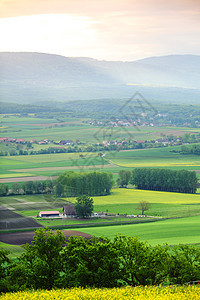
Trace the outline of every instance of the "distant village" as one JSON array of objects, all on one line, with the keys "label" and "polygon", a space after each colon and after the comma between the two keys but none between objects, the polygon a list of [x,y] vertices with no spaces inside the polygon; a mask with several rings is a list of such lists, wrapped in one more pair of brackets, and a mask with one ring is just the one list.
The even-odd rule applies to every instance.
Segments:
[{"label": "distant village", "polygon": [[[123,120],[117,119],[106,121],[92,120],[87,122],[89,125],[96,126],[119,127],[131,127],[144,126],[155,127],[172,126],[176,127],[177,125],[176,123],[169,120],[166,122],[161,120],[161,118],[166,118],[168,114],[157,114],[156,117],[158,118],[153,118],[148,116],[147,113],[141,113],[140,117],[136,119],[132,120]],[[185,122],[181,125],[185,127],[190,127],[192,123],[186,122]],[[195,127],[200,127],[200,123],[197,119],[194,123],[195,123]]]},{"label": "distant village", "polygon": [[[185,135],[176,137],[172,135],[160,137],[155,140],[129,140],[131,139],[115,140],[109,139],[97,142],[89,145],[79,140],[60,140],[59,142],[55,142],[52,140],[46,139],[38,141],[34,139],[29,140],[6,137],[0,138],[0,142],[5,144],[8,151],[3,150],[0,152],[0,156],[15,155],[28,155],[43,154],[54,153],[91,152],[123,150],[154,148],[171,146],[180,145],[188,145],[188,144],[200,142],[200,135],[188,134],[186,133]],[[34,150],[33,144],[41,145],[41,148],[38,150]],[[42,148],[43,145],[49,145],[49,147]]]},{"label": "distant village", "polygon": [[[53,153],[83,152],[89,152],[121,150],[134,149],[153,148],[180,145],[185,145],[200,142],[200,135],[187,133],[182,136],[175,136],[169,133],[168,135],[163,135],[154,140],[133,140],[130,135],[129,139],[120,138],[116,139],[117,134],[117,130],[112,130],[112,128],[129,127],[136,127],[134,128],[145,126],[149,127],[168,126],[172,126],[171,122],[164,124],[160,124],[151,117],[148,116],[147,113],[141,113],[141,117],[133,120],[122,120],[115,118],[106,121],[92,120],[84,122],[91,126],[100,127],[99,137],[96,137],[96,142],[89,144],[79,140],[63,139],[59,141],[55,141],[47,139],[46,138],[41,140],[32,139],[28,140],[22,138],[0,137],[0,143],[4,143],[6,147],[0,152],[0,156],[13,155],[29,155]],[[42,146],[39,150],[34,149],[34,144]],[[158,114],[160,118],[165,117],[165,114]],[[197,121],[196,125],[200,126],[199,122]],[[124,128],[124,132],[129,130]],[[42,148],[44,144],[44,148]]]}]

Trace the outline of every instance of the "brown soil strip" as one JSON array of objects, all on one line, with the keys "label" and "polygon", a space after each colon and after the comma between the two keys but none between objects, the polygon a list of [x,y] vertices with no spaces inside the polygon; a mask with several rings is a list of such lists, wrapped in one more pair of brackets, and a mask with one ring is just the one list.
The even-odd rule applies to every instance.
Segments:
[{"label": "brown soil strip", "polygon": [[51,171],[67,170],[78,169],[82,170],[86,169],[107,168],[107,167],[109,168],[115,166],[113,167],[117,166],[113,164],[102,164],[98,165],[91,165],[87,166],[85,165],[81,165],[65,167],[44,167],[40,168],[22,169],[13,169],[9,171],[14,172],[23,172],[44,171]]},{"label": "brown soil strip", "polygon": [[0,179],[0,183],[4,183],[19,182],[36,181],[48,180],[52,180],[57,178],[59,176],[53,176],[49,177],[45,176],[29,176],[27,177],[20,177],[6,178]]},{"label": "brown soil strip", "polygon": [[19,124],[20,123],[16,124],[14,124],[12,125],[19,126],[31,126],[44,127],[57,126],[61,126],[67,124],[75,124],[71,122],[63,122],[61,123],[37,123],[23,124],[25,123]]},{"label": "brown soil strip", "polygon": [[[100,169],[105,168],[118,167],[117,165],[111,164],[107,164],[105,165],[99,165],[81,166],[61,167],[48,167],[38,168],[26,169],[10,170],[13,172],[27,172],[29,173],[35,171],[40,171],[38,172],[47,171],[51,171],[70,170],[81,170],[83,171],[85,169]],[[0,183],[20,182],[31,181],[50,180],[55,179],[59,176],[26,176],[21,177],[0,178]]]},{"label": "brown soil strip", "polygon": [[[20,245],[28,243],[32,243],[30,242],[33,241],[33,236],[34,238],[35,232],[33,231],[27,231],[29,232],[25,232],[7,233],[1,233],[0,236],[0,241],[4,243],[15,245]],[[81,236],[87,239],[90,239],[92,236],[88,234],[83,233],[79,231],[71,230],[62,230],[62,232],[66,238],[66,240],[68,240],[70,236],[74,235],[79,236]]]}]

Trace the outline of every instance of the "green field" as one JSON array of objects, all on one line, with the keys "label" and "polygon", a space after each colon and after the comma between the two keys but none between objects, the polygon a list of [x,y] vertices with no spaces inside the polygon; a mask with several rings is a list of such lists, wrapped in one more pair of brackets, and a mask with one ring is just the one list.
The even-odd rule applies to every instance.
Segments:
[{"label": "green field", "polygon": [[105,139],[105,130],[110,135],[113,140],[120,139],[147,140],[157,139],[162,133],[168,135],[172,134],[177,136],[180,131],[180,136],[187,132],[192,134],[200,132],[199,128],[191,129],[192,128],[162,127],[127,127],[129,128],[122,127],[118,127],[110,129],[110,127],[92,126],[86,123],[87,118],[76,118],[78,117],[71,118],[62,116],[62,120],[60,120],[59,115],[53,118],[38,118],[33,114],[28,117],[8,115],[1,115],[0,119],[2,130],[1,137],[23,138],[27,140],[33,139],[40,140],[47,139],[57,141],[64,139],[70,139],[74,140],[78,139],[82,142],[90,142],[94,143]]},{"label": "green field", "polygon": [[95,153],[81,153],[84,157],[80,159],[80,153],[64,153],[60,154],[44,154],[40,155],[20,156],[13,156],[5,157],[1,158],[1,163],[0,178],[19,177],[29,176],[46,175],[50,176],[53,175],[58,175],[68,169],[74,169],[80,171],[87,169],[96,169],[94,168],[103,169],[112,166],[109,162],[100,157]]},{"label": "green field", "polygon": [[[1,157],[1,163],[0,178],[20,177],[29,176],[37,176],[41,175],[48,176],[58,175],[62,173],[62,168],[82,170],[86,171],[91,168],[102,170],[118,173],[120,169],[126,168],[143,167],[162,167],[176,169],[184,169],[200,171],[200,158],[196,155],[182,155],[170,152],[170,150],[179,150],[180,146],[142,150],[135,150],[115,152],[106,152],[105,159],[98,157],[96,153],[81,153],[86,158],[80,158],[80,153],[52,154],[13,156]],[[185,133],[196,134],[200,132],[200,128],[156,127],[142,127],[138,128],[132,127],[121,127],[107,128],[103,126],[92,126],[87,123],[88,118],[67,117],[63,116],[60,120],[59,114],[50,118],[45,117],[43,118],[36,117],[34,113],[26,117],[18,115],[0,115],[1,129],[0,137],[24,138],[26,140],[35,139],[39,141],[44,139],[48,139],[57,142],[63,139],[79,140],[86,145],[93,143],[101,142],[106,139],[121,140],[154,140],[160,137],[164,134],[177,136]],[[54,146],[54,143],[44,145],[32,144],[34,151]],[[15,149],[16,145],[12,144],[8,146],[1,142],[2,151],[8,151],[9,147]],[[200,177],[200,172],[197,176]]]},{"label": "green field", "polygon": [[200,235],[199,231],[200,223],[200,216],[190,217],[177,219],[167,220],[151,223],[128,225],[107,227],[89,228],[80,229],[82,232],[97,236],[106,236],[112,239],[115,235],[120,234],[130,236],[137,236],[143,241],[148,241],[152,245],[168,243],[170,245],[175,245],[180,243],[187,244],[193,244],[200,243]]},{"label": "green field", "polygon": [[181,155],[178,153],[174,153],[170,151],[175,150],[180,150],[180,146],[171,146],[173,147],[168,147],[151,149],[123,151],[117,152],[113,154],[112,152],[107,154],[106,158],[116,165],[127,167],[160,167],[177,169],[200,170],[200,156],[196,155]]},{"label": "green field", "polygon": [[[104,235],[110,237],[114,236],[118,233],[134,236],[138,236],[143,240],[148,240],[151,244],[164,243],[174,244],[183,243],[200,243],[200,236],[199,232],[200,220],[200,194],[188,194],[172,193],[131,189],[113,189],[111,195],[105,196],[93,197],[94,201],[94,211],[104,211],[109,213],[134,215],[142,213],[135,209],[140,200],[149,201],[151,204],[151,209],[146,212],[148,216],[173,218],[175,219],[163,220],[157,222],[141,224],[85,228],[76,229],[80,231],[98,236]],[[40,210],[50,210],[55,209],[62,212],[62,208],[66,201],[74,202],[76,198],[70,198],[58,199],[44,195],[31,195],[21,196],[0,197],[0,204],[13,209],[17,212],[25,216],[37,216]],[[84,221],[67,219],[53,220],[38,220],[43,226],[53,226],[81,224],[95,223],[108,222],[115,222],[135,220],[138,218],[125,218],[119,216],[112,219],[104,220],[93,219]]]},{"label": "green field", "polygon": [[105,158],[101,158],[95,153],[82,152],[83,158],[80,157],[80,153],[66,153],[31,155],[1,157],[1,163],[0,178],[20,177],[29,176],[37,176],[41,175],[48,176],[58,175],[68,169],[80,171],[87,171],[91,169],[95,169],[102,170],[114,173],[115,175],[122,169],[132,169],[136,167],[150,167],[193,170],[197,171],[197,176],[200,177],[200,157],[196,155],[181,155],[177,153],[170,152],[170,151],[179,149],[179,146],[170,147],[140,150],[132,150],[116,152],[106,152]]},{"label": "green field", "polygon": [[[106,220],[93,219],[93,223],[99,223],[99,227],[81,228],[84,232],[98,236],[103,235],[111,237],[118,233],[134,236],[138,236],[143,240],[148,240],[152,245],[166,242],[170,244],[187,243],[200,243],[199,227],[200,223],[200,194],[185,194],[138,190],[134,189],[121,189],[115,188],[109,196],[94,197],[94,212],[102,211],[122,215],[136,215],[142,213],[136,209],[139,202],[143,200],[151,203],[151,209],[145,213],[150,217],[174,218],[151,223],[117,226],[100,226],[102,222],[115,222],[127,220],[132,220],[128,217],[121,216]],[[180,146],[173,146],[160,148],[109,152],[105,152],[105,158],[99,157],[97,153],[71,153],[13,156],[1,157],[0,180],[19,177],[18,181],[22,183],[25,176],[58,176],[66,170],[82,171],[87,172],[94,169],[113,173],[115,181],[121,169],[131,170],[136,167],[148,167],[195,170],[200,179],[200,156],[194,155],[181,155],[171,150],[180,150]],[[101,126],[91,126],[84,122],[88,119],[62,117],[61,121],[57,117],[47,118],[36,118],[33,114],[28,117],[14,116],[1,116],[1,137],[7,137],[42,140],[46,139],[57,141],[64,139],[79,140],[84,143],[88,144],[100,142],[106,139],[120,140],[124,139],[139,140],[154,140],[164,135],[182,135],[186,132],[192,134],[200,132],[200,128],[154,127],[143,127],[139,130],[133,127],[123,128],[101,128]],[[40,210],[61,210],[67,201],[74,202],[75,198],[58,199],[42,195],[18,196],[0,197],[0,204],[25,216],[37,216]],[[37,221],[46,226],[78,224],[84,221],[76,220],[41,220]],[[35,150],[46,148],[54,144],[42,145],[33,144]],[[12,252],[20,249],[9,246]],[[85,224],[92,222],[87,220]],[[82,159],[79,154],[84,155]]]},{"label": "green field", "polygon": [[[176,217],[189,216],[197,214],[200,214],[200,194],[190,194],[176,193],[153,191],[130,189],[123,189],[117,188],[112,190],[111,195],[93,197],[94,203],[94,211],[96,212],[101,211],[118,214],[124,214],[133,215],[138,214],[141,212],[134,210],[140,201],[147,201],[151,203],[151,208],[148,212],[148,215],[167,217]],[[0,205],[11,207],[16,211],[21,213],[26,216],[32,216],[37,215],[40,210],[56,208],[62,210],[63,206],[66,202],[74,203],[76,198],[58,198],[46,195],[15,195],[17,196],[0,197]]]}]

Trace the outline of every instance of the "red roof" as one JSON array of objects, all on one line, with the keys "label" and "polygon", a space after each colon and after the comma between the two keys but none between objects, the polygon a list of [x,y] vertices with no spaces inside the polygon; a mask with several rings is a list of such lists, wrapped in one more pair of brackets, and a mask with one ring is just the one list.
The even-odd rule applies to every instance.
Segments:
[{"label": "red roof", "polygon": [[145,141],[143,140],[140,140],[136,141],[136,143],[145,143]]}]

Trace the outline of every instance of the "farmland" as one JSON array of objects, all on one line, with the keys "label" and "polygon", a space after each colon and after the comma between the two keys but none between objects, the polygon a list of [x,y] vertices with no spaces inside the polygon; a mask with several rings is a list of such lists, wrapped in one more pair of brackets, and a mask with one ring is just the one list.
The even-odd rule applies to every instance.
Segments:
[{"label": "farmland", "polygon": [[113,155],[110,153],[106,156],[111,162],[119,166],[128,168],[132,167],[161,167],[173,169],[177,169],[200,170],[200,157],[196,155],[181,155],[178,153],[171,152],[174,150],[180,150],[180,145],[175,147],[171,147],[151,149],[138,150],[128,151],[121,151]]},{"label": "farmland", "polygon": [[[47,139],[57,141],[64,139],[78,139],[82,142],[97,142],[97,139],[103,140],[105,136],[105,127],[97,126],[91,126],[86,122],[89,118],[76,118],[64,117],[60,118],[58,115],[53,118],[40,118],[34,115],[29,115],[28,117],[8,115],[1,115],[0,119],[2,132],[0,136],[4,137],[8,136],[12,138],[18,138],[42,140],[46,138]],[[190,129],[192,128],[164,127],[143,127],[139,128],[131,127],[128,128],[118,127],[116,128],[107,128],[107,135],[112,134],[112,139],[122,139],[149,140],[155,139],[162,134],[171,135],[182,135],[186,132],[191,134],[200,132],[200,128]]]},{"label": "farmland", "polygon": [[[35,151],[55,146],[52,141],[57,142],[63,139],[81,140],[82,145],[77,144],[77,153],[60,153],[28,155],[5,156],[1,158],[0,182],[21,182],[35,180],[52,180],[67,170],[86,172],[94,170],[113,172],[115,182],[121,169],[131,170],[136,167],[146,167],[167,168],[177,170],[183,169],[196,171],[198,178],[200,177],[200,157],[196,155],[182,155],[178,152],[182,146],[173,146],[145,149],[110,151],[103,151],[103,158],[96,152],[79,152],[80,148],[86,149],[93,143],[101,142],[105,139],[122,140],[132,139],[149,141],[165,135],[182,136],[186,133],[196,135],[200,134],[200,128],[174,127],[151,127],[146,126],[138,128],[130,127],[102,128],[102,126],[90,126],[87,118],[82,118],[63,116],[38,117],[32,113],[25,117],[18,115],[1,115],[1,136],[5,137],[31,139],[41,140],[48,139],[48,143],[43,145],[36,143],[31,144]],[[71,227],[82,226],[81,231],[99,236],[104,235],[111,237],[120,232],[132,236],[138,235],[143,240],[147,240],[153,244],[167,242],[171,244],[176,244],[180,242],[189,243],[200,243],[198,231],[200,217],[200,201],[199,194],[196,195],[138,190],[130,187],[126,189],[114,188],[109,196],[94,197],[94,212],[102,211],[113,215],[105,218],[89,220],[65,219],[43,220],[36,217],[40,210],[58,210],[62,212],[63,205],[67,203],[74,203],[75,198],[66,198],[60,199],[53,196],[43,195],[19,195],[0,198],[0,204],[13,212],[25,217],[33,217],[38,226],[60,226]],[[139,222],[159,219],[159,222],[153,222],[142,224],[135,224],[101,227],[101,224],[136,222],[137,218],[125,216],[141,214],[136,208],[140,201],[147,201],[151,203],[151,209],[146,213],[152,218],[140,219]],[[18,147],[11,142],[7,147],[6,143],[1,143],[3,148]],[[87,227],[87,224],[91,225],[91,221],[96,227]],[[169,220],[164,220],[160,218],[174,218]]]},{"label": "farmland", "polygon": [[[67,228],[79,226],[79,230],[85,233],[97,236],[105,235],[112,238],[118,233],[133,236],[138,236],[143,240],[147,240],[153,244],[168,242],[169,244],[188,243],[200,243],[199,227],[200,223],[200,198],[199,194],[185,194],[138,190],[134,189],[113,189],[111,195],[94,197],[94,212],[103,211],[108,213],[120,214],[116,217],[107,217],[103,219],[95,218],[91,220],[62,219],[55,219],[43,220],[40,218],[34,218],[38,223],[44,226],[63,226]],[[61,214],[63,205],[74,202],[76,198],[71,198],[57,199],[50,196],[42,195],[19,195],[19,196],[0,197],[0,204],[8,208],[12,208],[13,211],[27,217],[36,217],[40,210],[59,210]],[[137,223],[137,218],[126,217],[126,215],[140,214],[141,212],[135,209],[140,200],[151,202],[151,209],[147,212],[148,216],[152,216],[152,218],[146,218],[145,222],[158,218],[159,222],[140,224],[117,226],[100,227],[102,223],[114,223],[118,224],[121,222],[133,222]],[[98,225],[98,227],[91,227],[86,228],[90,223]],[[161,218],[174,218],[169,220],[162,220]],[[145,218],[138,220],[142,223]]]},{"label": "farmland", "polygon": [[135,167],[161,167],[173,169],[184,169],[197,171],[197,176],[200,176],[200,158],[196,155],[181,155],[178,153],[170,152],[175,149],[177,150],[179,146],[175,146],[173,147],[138,150],[131,150],[116,152],[109,152],[105,153],[105,157],[99,157],[97,153],[82,152],[80,158],[80,153],[67,153],[47,154],[43,154],[35,156],[31,155],[13,156],[9,156],[1,158],[0,180],[6,178],[32,176],[57,176],[66,170],[75,170],[86,171],[92,169],[104,170],[109,172],[118,173],[120,169],[129,168],[131,169]]},{"label": "farmland", "polygon": [[[80,151],[88,151],[91,144],[101,143],[104,140],[144,140],[151,141],[163,136],[178,136],[186,134],[197,135],[200,133],[200,128],[143,126],[135,127],[115,127],[111,128],[105,126],[89,125],[88,118],[79,118],[56,113],[51,115],[47,114],[43,116],[34,114],[28,114],[25,116],[18,114],[13,115],[9,114],[0,116],[1,126],[1,137],[8,137],[16,139],[34,140],[38,141],[49,140],[44,144],[32,143],[31,148],[27,148],[25,144],[17,145],[13,143],[1,143],[2,151],[16,151],[16,149],[23,149],[28,152],[48,149],[50,147],[60,147],[55,145],[61,140],[66,139],[81,142],[73,147],[77,153],[66,153],[27,155],[22,155],[1,157],[1,161],[0,180],[7,178],[9,183],[9,178],[16,178],[15,181],[22,182],[24,177],[37,176],[57,176],[65,170],[74,169],[87,171],[87,169],[95,169],[109,171],[117,174],[121,168],[148,167],[163,167],[177,169],[184,169],[200,171],[200,158],[196,155],[182,155],[170,151],[175,150],[179,150],[181,146],[173,146],[161,148],[124,151],[105,151],[105,157],[103,158],[98,156],[98,152],[81,152],[80,158]],[[63,148],[68,149],[68,146]]]},{"label": "farmland", "polygon": [[148,241],[152,245],[162,244],[167,243],[170,245],[185,244],[193,244],[200,243],[199,227],[200,225],[200,215],[195,217],[191,217],[169,220],[165,220],[157,222],[141,224],[133,225],[128,225],[109,227],[103,227],[82,229],[83,232],[89,234],[96,236],[106,236],[112,239],[115,235],[120,234],[130,236],[137,236],[143,241]]},{"label": "farmland", "polygon": [[71,299],[76,300],[82,299],[85,300],[114,299],[116,300],[125,299],[143,300],[144,299],[149,300],[154,299],[173,300],[181,299],[184,300],[192,299],[194,300],[198,300],[200,295],[200,290],[199,286],[171,287],[166,287],[164,288],[152,286],[153,287],[127,287],[123,288],[103,289],[96,289],[86,288],[88,289],[77,288],[46,291],[48,290],[30,291],[13,293],[9,293],[2,295],[1,300],[8,300],[12,298],[14,300],[20,300],[25,299],[29,300],[33,299],[54,300],[52,299],[69,300]]}]

